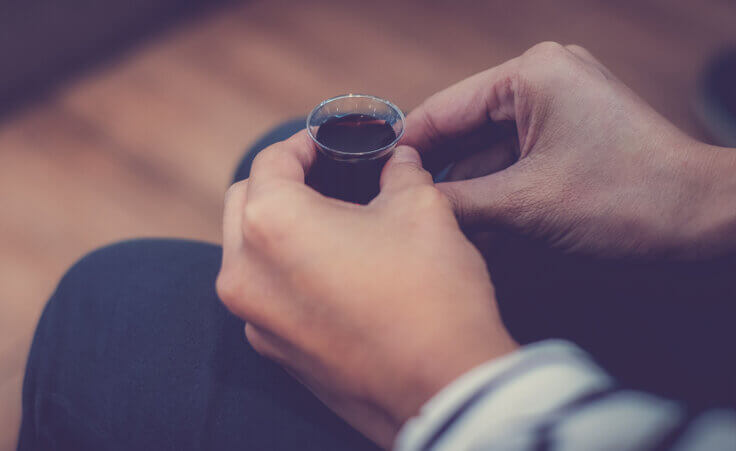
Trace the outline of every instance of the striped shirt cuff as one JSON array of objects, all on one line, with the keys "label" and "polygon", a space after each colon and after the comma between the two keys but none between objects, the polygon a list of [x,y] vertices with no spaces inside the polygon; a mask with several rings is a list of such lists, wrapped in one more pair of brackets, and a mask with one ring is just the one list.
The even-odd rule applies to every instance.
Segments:
[{"label": "striped shirt cuff", "polygon": [[[613,385],[612,380],[590,360],[586,353],[572,343],[560,340],[549,340],[526,346],[511,354],[481,365],[467,372],[437,394],[422,407],[418,415],[407,422],[400,432],[394,448],[401,451],[432,449],[449,449],[458,450],[470,448],[477,438],[477,432],[482,431],[485,442],[493,442],[493,434],[503,435],[506,448],[528,448],[532,443],[507,443],[509,428],[517,429],[518,433],[512,435],[519,441],[535,439],[535,435],[528,429],[533,427],[538,429],[549,414],[574,401],[610,390]],[[482,410],[482,415],[474,414]]]}]

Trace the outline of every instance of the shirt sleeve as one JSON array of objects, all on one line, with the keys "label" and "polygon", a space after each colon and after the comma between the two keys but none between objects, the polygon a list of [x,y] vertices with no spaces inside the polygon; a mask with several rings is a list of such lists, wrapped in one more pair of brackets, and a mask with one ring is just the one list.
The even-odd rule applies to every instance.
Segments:
[{"label": "shirt sleeve", "polygon": [[395,446],[398,451],[432,450],[474,450],[497,449],[511,450],[546,449],[574,450],[609,449],[625,450],[630,449],[736,449],[736,414],[730,410],[709,411],[698,415],[677,402],[662,399],[646,393],[622,389],[579,348],[571,343],[559,340],[549,340],[525,347],[505,357],[486,363],[467,372],[437,394],[422,407],[418,415],[407,422],[399,433]]}]

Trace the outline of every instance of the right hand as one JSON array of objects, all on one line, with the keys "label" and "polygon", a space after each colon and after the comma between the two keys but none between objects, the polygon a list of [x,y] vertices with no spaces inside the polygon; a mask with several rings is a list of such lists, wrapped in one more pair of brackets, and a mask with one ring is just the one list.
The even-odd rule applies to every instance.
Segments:
[{"label": "right hand", "polygon": [[732,185],[734,162],[729,151],[705,145],[685,135],[640,99],[582,47],[543,42],[509,62],[477,74],[431,97],[408,115],[404,143],[419,149],[431,170],[455,161],[446,182],[436,186],[447,195],[461,224],[468,230],[487,230],[494,225],[506,226],[566,251],[608,257],[689,257],[722,251],[734,243],[733,207]]},{"label": "right hand", "polygon": [[369,205],[359,205],[325,197],[305,184],[305,177],[319,152],[303,130],[289,139],[264,149],[254,161],[249,180],[233,185],[228,192],[224,211],[223,258],[216,291],[230,311],[246,320],[246,336],[255,350],[279,363],[350,424],[381,445],[389,447],[402,424],[443,387],[473,367],[513,351],[517,346],[507,331],[496,308],[495,294],[483,258],[462,233],[446,198],[434,188],[430,174],[423,170],[421,159],[414,149],[400,146],[383,168],[380,193]]}]

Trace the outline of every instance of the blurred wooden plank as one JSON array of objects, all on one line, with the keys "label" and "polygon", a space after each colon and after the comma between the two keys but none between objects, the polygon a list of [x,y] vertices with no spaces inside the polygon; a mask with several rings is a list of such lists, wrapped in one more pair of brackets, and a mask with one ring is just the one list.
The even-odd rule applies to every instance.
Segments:
[{"label": "blurred wooden plank", "polygon": [[38,314],[61,274],[79,256],[96,247],[121,239],[138,236],[170,236],[191,237],[215,241],[219,240],[220,202],[196,203],[163,175],[127,158],[126,153],[53,106],[47,107],[6,124],[0,130],[0,192],[4,193],[0,204],[3,214],[0,224],[0,255],[0,290],[2,301],[0,355],[0,403],[0,449],[9,449],[18,427],[20,385],[26,354]]},{"label": "blurred wooden plank", "polygon": [[113,66],[65,92],[61,100],[64,108],[114,141],[124,146],[131,155],[146,161],[182,184],[194,184],[213,202],[227,184],[233,166],[250,140],[284,117],[265,106],[250,101],[248,93],[239,94],[231,88],[211,81],[207,75],[182,58],[174,58],[167,52],[151,51]]},{"label": "blurred wooden plank", "polygon": [[70,0],[63,2],[52,0],[35,0],[22,2],[2,1],[0,20],[0,61],[8,62],[0,73],[0,109],[13,101],[24,101],[23,97],[31,96],[83,68],[93,61],[105,58],[158,31],[169,23],[216,5],[218,1],[186,0],[128,0],[124,2],[116,2],[92,0]]}]

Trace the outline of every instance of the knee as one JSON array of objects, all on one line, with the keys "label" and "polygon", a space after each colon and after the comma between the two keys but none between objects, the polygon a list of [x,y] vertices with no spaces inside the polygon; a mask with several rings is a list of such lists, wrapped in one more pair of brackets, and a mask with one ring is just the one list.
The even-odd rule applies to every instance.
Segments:
[{"label": "knee", "polygon": [[166,262],[173,263],[178,259],[184,257],[188,262],[201,261],[203,257],[211,261],[213,256],[219,258],[220,252],[219,246],[203,242],[175,239],[164,239],[142,238],[122,241],[103,246],[88,253],[75,262],[63,277],[62,282],[80,277],[105,275],[112,276],[124,269],[131,270],[138,268],[152,269],[151,267]]},{"label": "knee", "polygon": [[194,282],[199,290],[206,290],[210,284],[214,293],[214,281],[219,268],[221,252],[220,246],[199,242],[169,239],[137,239],[119,242],[102,247],[87,254],[74,263],[62,278],[49,304],[62,304],[73,303],[76,309],[93,306],[97,309],[115,308],[114,303],[126,302],[132,304],[151,301],[151,295],[163,299],[175,288],[174,292],[194,288]]},{"label": "knee", "polygon": [[36,330],[33,346],[46,353],[82,353],[102,359],[103,354],[130,348],[131,339],[136,341],[139,350],[148,343],[160,343],[163,336],[178,337],[215,331],[231,319],[215,294],[215,280],[220,264],[221,247],[205,243],[177,240],[144,239],[121,242],[103,247],[84,256],[67,271],[45,308]]},{"label": "knee", "polygon": [[220,265],[220,248],[214,245],[189,241],[144,239],[116,243],[91,252],[79,260],[67,271],[47,305],[37,327],[27,365],[24,387],[24,419],[26,435],[32,434],[36,425],[53,423],[64,416],[84,419],[80,424],[94,424],[95,429],[104,430],[109,424],[123,425],[131,411],[110,412],[111,400],[117,395],[128,405],[135,402],[141,412],[156,411],[141,390],[141,386],[153,393],[165,393],[171,380],[182,381],[189,377],[193,388],[209,368],[201,363],[211,361],[224,332],[230,333],[227,338],[242,336],[242,324],[229,315],[215,296],[214,282]]}]

